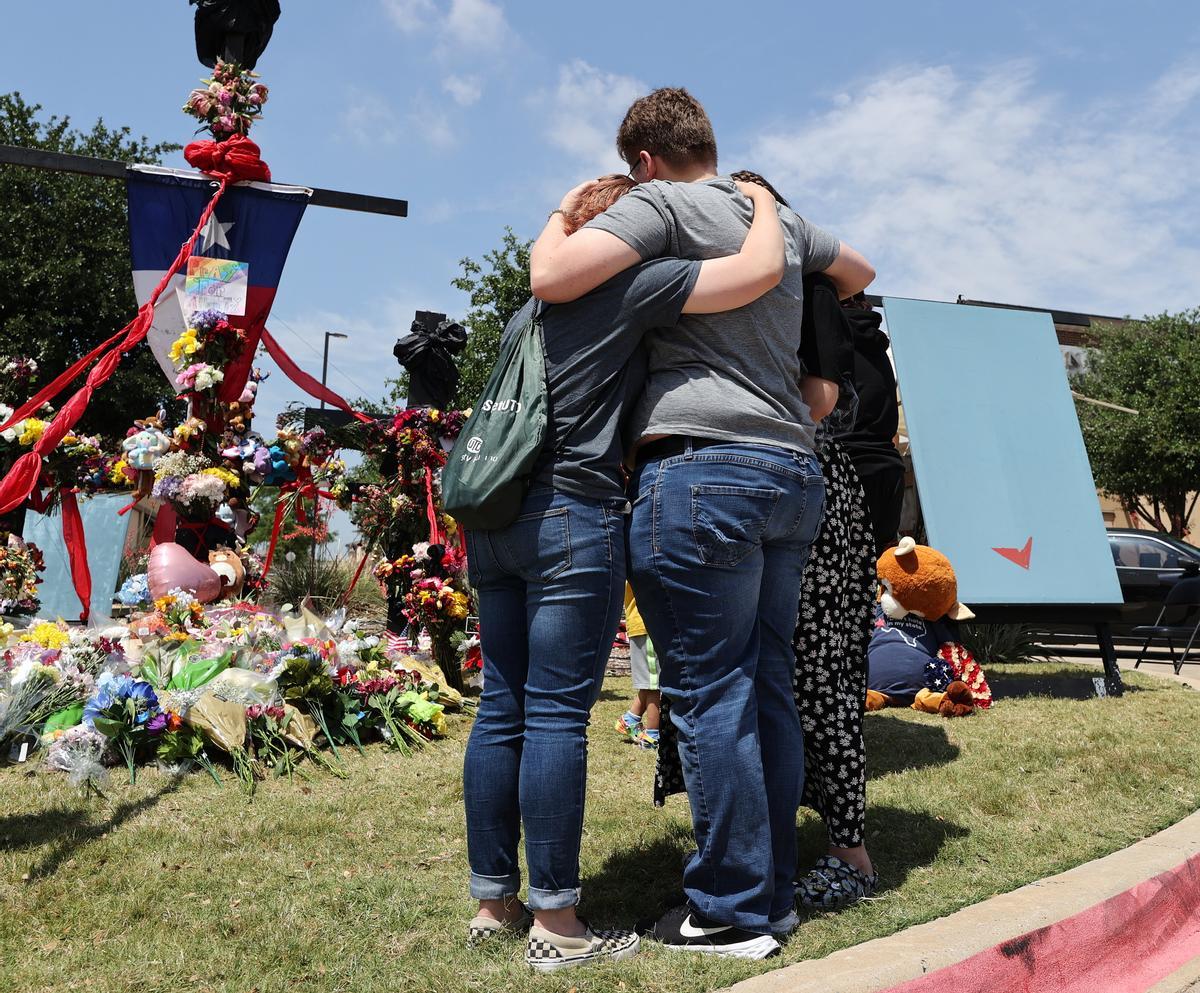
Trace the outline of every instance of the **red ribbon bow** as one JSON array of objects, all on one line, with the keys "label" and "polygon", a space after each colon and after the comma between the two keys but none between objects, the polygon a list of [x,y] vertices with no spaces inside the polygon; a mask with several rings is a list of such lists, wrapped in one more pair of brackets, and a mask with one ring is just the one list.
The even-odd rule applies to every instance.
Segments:
[{"label": "red ribbon bow", "polygon": [[231,183],[246,181],[271,182],[270,169],[261,158],[261,151],[258,145],[243,135],[234,135],[221,142],[206,140],[189,143],[184,150],[184,157],[190,165],[216,178]]}]

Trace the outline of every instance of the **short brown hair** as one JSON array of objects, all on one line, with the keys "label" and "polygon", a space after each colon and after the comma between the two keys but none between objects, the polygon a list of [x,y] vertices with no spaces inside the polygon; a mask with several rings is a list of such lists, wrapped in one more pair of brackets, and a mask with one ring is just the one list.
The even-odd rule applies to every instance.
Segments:
[{"label": "short brown hair", "polygon": [[598,179],[595,185],[582,194],[571,211],[564,214],[564,224],[568,235],[572,234],[593,218],[602,213],[622,196],[632,190],[637,185],[630,177],[618,174],[609,174]]},{"label": "short brown hair", "polygon": [[665,87],[656,90],[634,102],[628,110],[618,130],[617,147],[622,159],[633,167],[636,163],[639,152],[643,150],[660,157],[673,167],[683,167],[695,164],[717,166],[717,147],[711,123],[701,104],[686,89]]}]

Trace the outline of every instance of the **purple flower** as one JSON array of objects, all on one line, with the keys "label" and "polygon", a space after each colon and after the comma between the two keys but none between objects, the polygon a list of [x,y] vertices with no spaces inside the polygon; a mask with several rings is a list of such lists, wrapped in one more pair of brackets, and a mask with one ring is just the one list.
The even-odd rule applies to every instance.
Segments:
[{"label": "purple flower", "polygon": [[159,711],[150,718],[146,725],[146,731],[151,736],[157,736],[165,731],[167,723],[167,717],[164,712]]}]

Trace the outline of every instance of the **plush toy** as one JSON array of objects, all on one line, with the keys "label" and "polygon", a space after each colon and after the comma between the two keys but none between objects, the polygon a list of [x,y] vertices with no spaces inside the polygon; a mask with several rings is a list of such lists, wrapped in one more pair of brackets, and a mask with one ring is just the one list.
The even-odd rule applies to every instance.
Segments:
[{"label": "plush toy", "polygon": [[205,422],[195,417],[189,417],[173,430],[173,440],[177,448],[186,451],[190,450],[202,437],[207,427]]},{"label": "plush toy", "polygon": [[895,549],[887,549],[876,563],[881,589],[872,636],[868,649],[868,682],[867,709],[874,710],[890,705],[910,705],[914,710],[951,716],[966,716],[991,704],[991,694],[981,669],[943,620],[961,621],[973,618],[973,613],[957,600],[957,579],[949,560],[941,552],[905,537]]},{"label": "plush toy", "polygon": [[245,567],[239,555],[235,552],[225,547],[221,547],[209,553],[209,566],[220,576],[222,585],[220,598],[237,599],[241,597],[244,588],[245,578]]},{"label": "plush toy", "polygon": [[122,450],[127,453],[127,460],[130,466],[139,471],[148,471],[153,470],[159,458],[168,452],[171,444],[170,440],[163,430],[161,422],[156,416],[135,422],[136,431],[122,441]]},{"label": "plush toy", "polygon": [[166,454],[171,448],[171,440],[162,429],[162,422],[157,416],[134,422],[135,426],[121,444],[128,464],[136,475],[133,496],[137,501],[149,495],[153,485],[153,470],[160,457]]}]

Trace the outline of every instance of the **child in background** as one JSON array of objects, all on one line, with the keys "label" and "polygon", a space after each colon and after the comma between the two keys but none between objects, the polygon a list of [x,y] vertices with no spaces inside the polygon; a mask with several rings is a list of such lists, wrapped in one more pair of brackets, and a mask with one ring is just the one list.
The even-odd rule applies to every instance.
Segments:
[{"label": "child in background", "polygon": [[659,742],[660,714],[660,699],[657,658],[653,644],[648,638],[647,630],[638,610],[631,587],[626,583],[625,600],[626,632],[629,638],[632,682],[637,694],[629,709],[616,723],[615,730],[627,741],[645,749],[656,750]]}]

